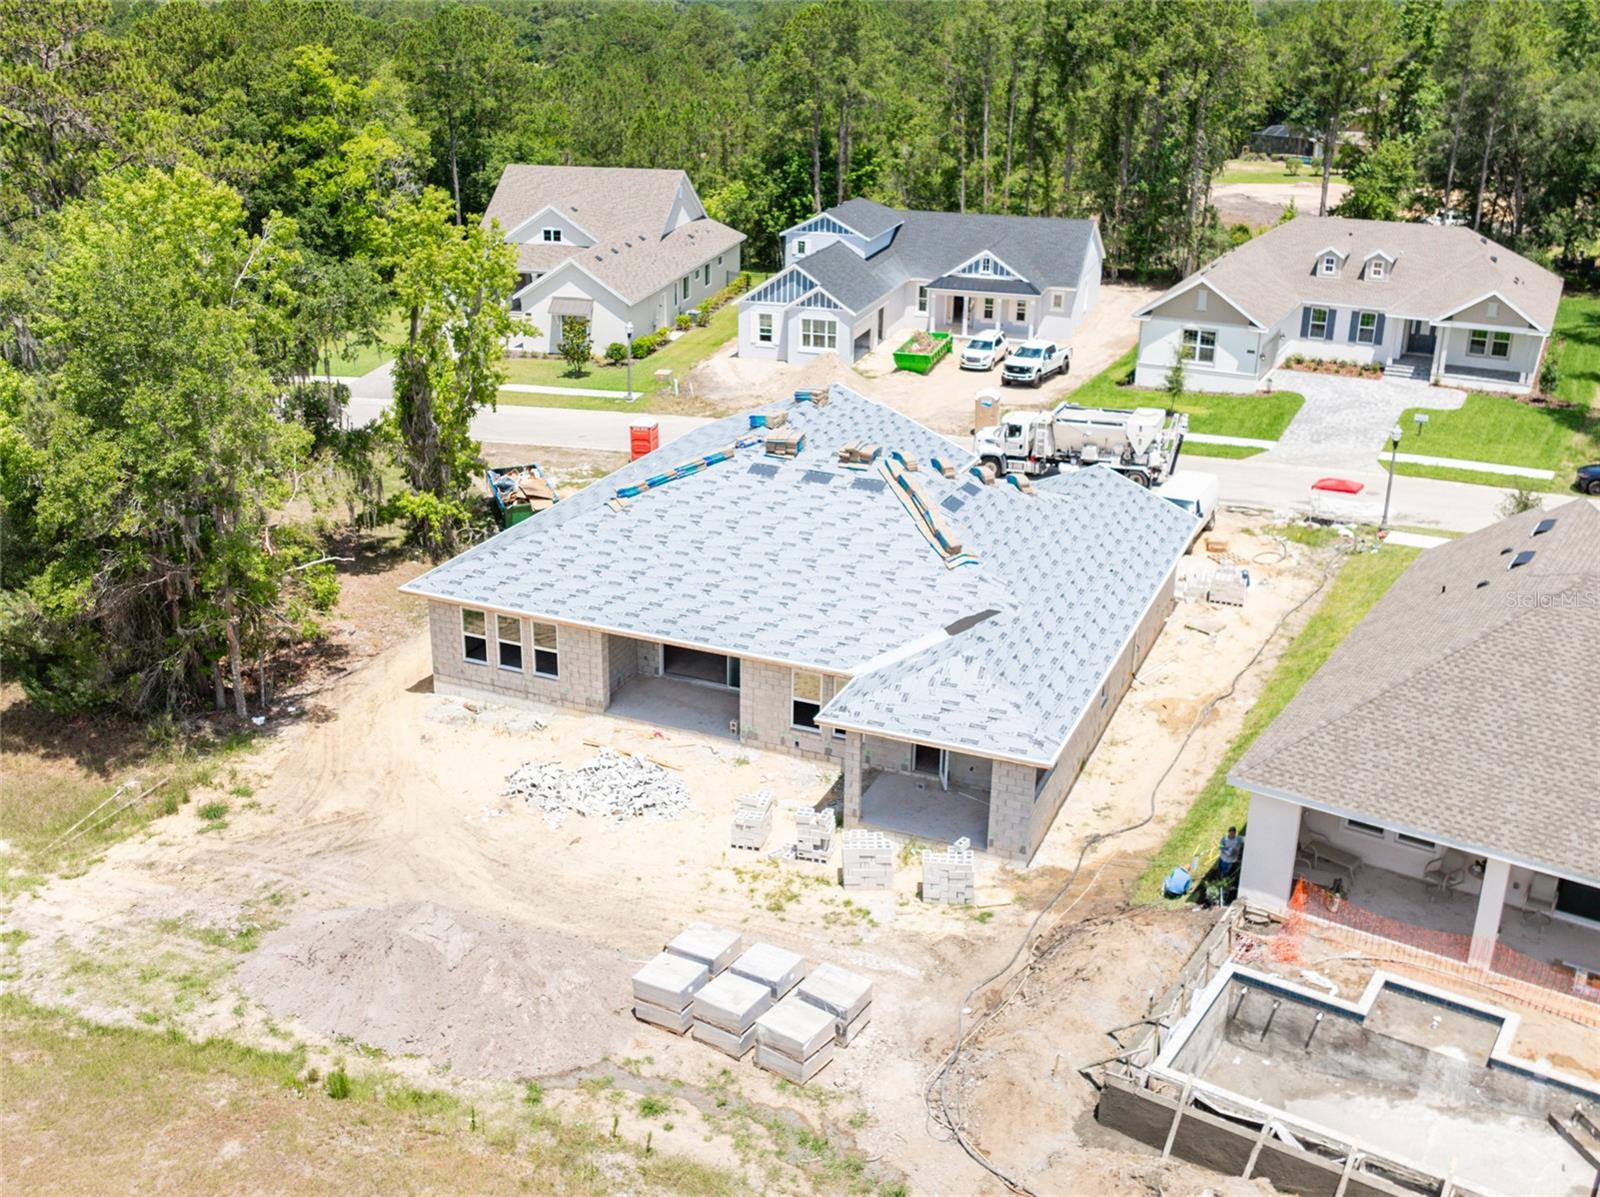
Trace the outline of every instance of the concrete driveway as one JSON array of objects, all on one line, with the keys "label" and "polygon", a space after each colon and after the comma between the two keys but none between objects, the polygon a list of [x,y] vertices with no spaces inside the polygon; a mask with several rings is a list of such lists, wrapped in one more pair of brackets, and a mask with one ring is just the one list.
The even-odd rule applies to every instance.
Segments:
[{"label": "concrete driveway", "polygon": [[[1406,379],[1361,379],[1278,369],[1268,376],[1273,390],[1298,392],[1306,401],[1275,447],[1262,456],[1262,460],[1291,464],[1314,465],[1336,469],[1371,468],[1378,454],[1387,446],[1390,431],[1406,408],[1421,407],[1454,410],[1463,404],[1467,392]],[[1415,426],[1407,424],[1402,448],[1414,452]]]}]

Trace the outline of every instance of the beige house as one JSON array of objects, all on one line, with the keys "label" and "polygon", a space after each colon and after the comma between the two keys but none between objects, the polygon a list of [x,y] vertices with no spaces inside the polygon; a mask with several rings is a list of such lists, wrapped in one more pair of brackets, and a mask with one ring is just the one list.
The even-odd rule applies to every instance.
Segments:
[{"label": "beige house", "polygon": [[1552,330],[1562,290],[1560,277],[1469,229],[1425,224],[1300,217],[1276,227],[1202,268],[1135,314],[1141,325],[1135,380],[1139,386],[1160,387],[1175,362],[1182,361],[1190,390],[1245,393],[1264,388],[1267,374],[1290,355],[1383,365],[1386,374],[1477,389],[1527,394],[1535,386],[1544,348]]}]

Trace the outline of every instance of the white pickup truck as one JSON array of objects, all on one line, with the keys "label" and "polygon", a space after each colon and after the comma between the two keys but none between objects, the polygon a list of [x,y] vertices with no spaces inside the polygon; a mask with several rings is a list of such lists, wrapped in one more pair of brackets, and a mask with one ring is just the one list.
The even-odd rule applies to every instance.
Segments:
[{"label": "white pickup truck", "polygon": [[1010,353],[1001,371],[1002,384],[1025,384],[1037,387],[1047,378],[1056,373],[1064,373],[1070,370],[1071,348],[1051,341],[1035,339],[1025,342]]}]

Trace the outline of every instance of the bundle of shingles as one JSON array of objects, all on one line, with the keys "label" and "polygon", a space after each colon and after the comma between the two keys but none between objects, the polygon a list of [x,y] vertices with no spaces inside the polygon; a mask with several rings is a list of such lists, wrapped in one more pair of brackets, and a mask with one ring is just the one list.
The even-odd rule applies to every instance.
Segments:
[{"label": "bundle of shingles", "polygon": [[674,819],[688,806],[689,795],[682,782],[660,766],[644,758],[603,749],[595,759],[578,769],[568,770],[552,764],[529,763],[508,774],[506,795],[522,798],[542,811],[548,827],[560,827],[569,814],[615,819],[619,823],[638,817]]}]

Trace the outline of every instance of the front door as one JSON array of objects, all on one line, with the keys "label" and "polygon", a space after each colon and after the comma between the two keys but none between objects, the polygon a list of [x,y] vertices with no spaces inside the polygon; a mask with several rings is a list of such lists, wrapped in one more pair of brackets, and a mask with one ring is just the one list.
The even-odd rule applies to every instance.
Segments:
[{"label": "front door", "polygon": [[957,295],[951,298],[951,324],[956,325],[964,322],[965,308],[965,296]]},{"label": "front door", "polygon": [[1406,354],[1412,354],[1432,356],[1436,345],[1436,335],[1428,322],[1420,320],[1409,320],[1405,350]]}]

